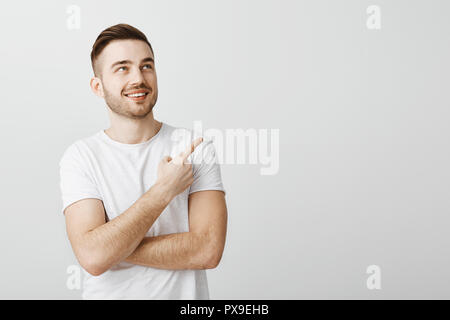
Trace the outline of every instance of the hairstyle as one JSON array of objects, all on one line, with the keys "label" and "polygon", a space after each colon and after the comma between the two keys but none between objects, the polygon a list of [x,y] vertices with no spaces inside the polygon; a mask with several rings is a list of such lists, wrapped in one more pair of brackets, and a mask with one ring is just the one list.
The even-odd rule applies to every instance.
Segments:
[{"label": "hairstyle", "polygon": [[136,28],[130,25],[126,24],[117,24],[106,29],[101,32],[94,43],[92,48],[91,55],[91,62],[94,73],[96,75],[95,62],[98,57],[106,46],[111,42],[115,40],[128,40],[130,39],[135,40],[139,40],[143,41],[148,44],[153,55],[154,55],[152,47],[145,34]]}]

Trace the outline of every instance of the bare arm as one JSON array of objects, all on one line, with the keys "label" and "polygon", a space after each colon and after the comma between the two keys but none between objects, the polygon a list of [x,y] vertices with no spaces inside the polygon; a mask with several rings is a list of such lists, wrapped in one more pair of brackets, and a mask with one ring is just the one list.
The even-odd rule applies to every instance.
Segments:
[{"label": "bare arm", "polygon": [[196,192],[190,195],[189,200],[189,220],[190,232],[172,234],[153,237],[146,237],[137,248],[125,261],[131,263],[143,265],[156,268],[173,270],[182,269],[206,269],[215,268],[220,262],[225,243],[227,222],[227,212],[224,194],[222,191],[215,191],[210,190]]},{"label": "bare arm", "polygon": [[156,183],[129,208],[117,217],[106,223],[104,210],[102,202],[97,199],[84,199],[74,203],[65,209],[67,233],[76,257],[85,270],[94,275],[101,274],[130,255],[136,248],[142,240],[146,233],[170,201],[178,194],[185,190],[193,182],[192,165],[183,163],[197,145],[201,142],[201,138],[193,142],[189,149],[173,159],[165,156],[158,166],[158,177]]},{"label": "bare arm", "polygon": [[153,186],[127,210],[117,217],[106,223],[105,218],[105,213],[102,202],[97,199],[85,199],[77,202],[68,207],[65,211],[67,233],[73,248],[74,252],[82,266],[90,273],[94,275],[99,275],[129,255],[139,244],[148,230],[164,209],[168,203],[161,194],[158,186]]}]

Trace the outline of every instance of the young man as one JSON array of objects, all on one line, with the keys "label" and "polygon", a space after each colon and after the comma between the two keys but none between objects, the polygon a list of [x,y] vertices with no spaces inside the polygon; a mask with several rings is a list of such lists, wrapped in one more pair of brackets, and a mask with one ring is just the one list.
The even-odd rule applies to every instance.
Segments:
[{"label": "young man", "polygon": [[205,269],[215,268],[221,259],[226,237],[227,213],[224,190],[213,144],[201,138],[191,139],[193,132],[187,129],[174,127],[154,119],[152,110],[157,100],[158,91],[153,50],[145,35],[131,25],[119,24],[104,30],[98,37],[93,46],[91,58],[94,75],[90,83],[92,91],[107,102],[110,119],[110,127],[91,136],[77,141],[68,147],[60,162],[60,183],[68,237],[78,261],[85,271],[83,290],[83,299],[210,299]]}]

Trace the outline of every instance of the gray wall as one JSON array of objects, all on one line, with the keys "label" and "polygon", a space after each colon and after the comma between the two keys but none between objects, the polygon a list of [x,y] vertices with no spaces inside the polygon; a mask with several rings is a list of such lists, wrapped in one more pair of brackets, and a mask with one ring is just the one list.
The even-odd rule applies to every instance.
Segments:
[{"label": "gray wall", "polygon": [[[227,244],[220,267],[208,271],[211,299],[267,299],[340,298],[375,299],[450,298],[449,217],[450,202],[449,135],[450,25],[448,1],[353,0],[217,1],[19,1],[4,3],[0,11],[1,103],[0,131],[2,136],[0,223],[0,298],[79,299],[82,292],[67,288],[67,267],[77,263],[66,237],[59,187],[58,163],[64,149],[74,141],[108,127],[109,122],[104,102],[91,93],[88,85],[91,74],[89,55],[92,44],[100,31],[119,22],[131,23],[146,33],[154,48],[160,91],[154,117],[173,125],[193,128],[194,120],[201,120],[205,129],[279,129],[279,172],[273,175],[260,175],[261,164],[223,164],[222,173],[227,195],[229,218]],[[381,289],[368,290],[366,268],[375,264],[381,269]],[[80,29],[68,29],[66,8],[73,3],[81,9]],[[370,16],[366,11],[371,4],[381,8],[381,29],[369,29],[366,23]]]}]

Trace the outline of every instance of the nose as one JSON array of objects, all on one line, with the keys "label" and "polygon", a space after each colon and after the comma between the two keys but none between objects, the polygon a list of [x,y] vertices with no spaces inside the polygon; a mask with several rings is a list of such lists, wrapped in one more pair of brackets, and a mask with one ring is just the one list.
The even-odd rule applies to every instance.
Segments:
[{"label": "nose", "polygon": [[133,68],[133,70],[130,74],[129,85],[131,86],[135,86],[139,85],[143,83],[144,79],[142,72],[139,68]]}]

